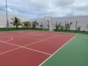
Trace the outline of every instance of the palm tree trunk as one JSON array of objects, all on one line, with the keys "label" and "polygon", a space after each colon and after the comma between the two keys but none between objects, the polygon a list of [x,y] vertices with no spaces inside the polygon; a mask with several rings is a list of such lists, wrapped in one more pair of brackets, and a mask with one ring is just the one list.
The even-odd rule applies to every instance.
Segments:
[{"label": "palm tree trunk", "polygon": [[16,30],[18,28],[16,24]]},{"label": "palm tree trunk", "polygon": [[49,26],[49,20],[48,23],[48,31],[49,29],[50,24]]}]

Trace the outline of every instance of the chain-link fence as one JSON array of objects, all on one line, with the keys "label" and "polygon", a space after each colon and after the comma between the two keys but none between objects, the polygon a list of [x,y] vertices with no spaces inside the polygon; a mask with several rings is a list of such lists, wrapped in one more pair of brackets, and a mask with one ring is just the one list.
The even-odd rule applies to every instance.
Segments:
[{"label": "chain-link fence", "polygon": [[[53,21],[52,19],[52,26],[55,30],[56,28],[56,24],[59,25],[57,24],[62,24],[59,26],[62,26],[58,28],[58,30],[62,29],[60,28],[63,27],[63,30],[66,30],[66,25],[69,24],[70,24],[69,30],[78,31],[87,31],[87,23],[88,25],[87,21],[79,21],[81,20],[77,21],[70,21],[72,20],[68,21],[63,21],[65,20],[61,21],[63,20],[59,21]],[[42,20],[38,20],[36,21],[40,24],[36,27],[38,28],[42,28],[41,25],[44,25],[44,28],[48,29],[48,22],[46,22]]]}]

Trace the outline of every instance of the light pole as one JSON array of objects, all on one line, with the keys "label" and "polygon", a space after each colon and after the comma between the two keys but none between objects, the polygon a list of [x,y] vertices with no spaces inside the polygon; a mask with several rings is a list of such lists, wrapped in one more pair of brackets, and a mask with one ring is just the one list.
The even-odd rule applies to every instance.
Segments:
[{"label": "light pole", "polygon": [[8,17],[8,12],[7,8],[8,8],[7,4],[7,0],[6,1],[6,30],[8,31],[9,30],[9,26]]}]

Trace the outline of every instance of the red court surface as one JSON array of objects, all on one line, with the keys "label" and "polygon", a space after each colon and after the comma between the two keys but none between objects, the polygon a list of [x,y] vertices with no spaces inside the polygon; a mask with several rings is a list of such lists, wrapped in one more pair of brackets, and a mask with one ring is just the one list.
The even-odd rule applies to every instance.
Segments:
[{"label": "red court surface", "polygon": [[76,35],[74,34],[60,33],[50,32],[34,31],[19,31],[17,32],[1,32],[0,35],[0,66],[39,66],[39,64],[40,64],[50,56],[61,47],[72,38]]}]

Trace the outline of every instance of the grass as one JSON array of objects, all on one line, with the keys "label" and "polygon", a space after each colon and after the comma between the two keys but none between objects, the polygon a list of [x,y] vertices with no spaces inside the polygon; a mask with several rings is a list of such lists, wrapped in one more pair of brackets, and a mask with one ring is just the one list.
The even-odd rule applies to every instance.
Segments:
[{"label": "grass", "polygon": [[[9,28],[8,32],[9,31],[13,31],[26,30],[34,30],[43,31],[42,28],[16,28],[18,29],[14,28]],[[58,30],[60,29],[56,30],[56,29],[53,31],[58,32],[62,32],[75,33],[83,33],[83,31],[79,31],[71,30]],[[5,28],[0,28],[0,31],[7,31],[7,29]],[[47,27],[45,30],[44,28],[44,31],[48,31]],[[85,31],[84,33],[86,33]]]},{"label": "grass", "polygon": [[[14,28],[9,28],[9,30],[8,30],[5,28],[0,28],[0,31],[14,31],[25,30],[37,30],[42,31],[42,29],[40,28],[16,28],[18,29]],[[48,31],[48,29],[43,29],[46,31]]]}]

